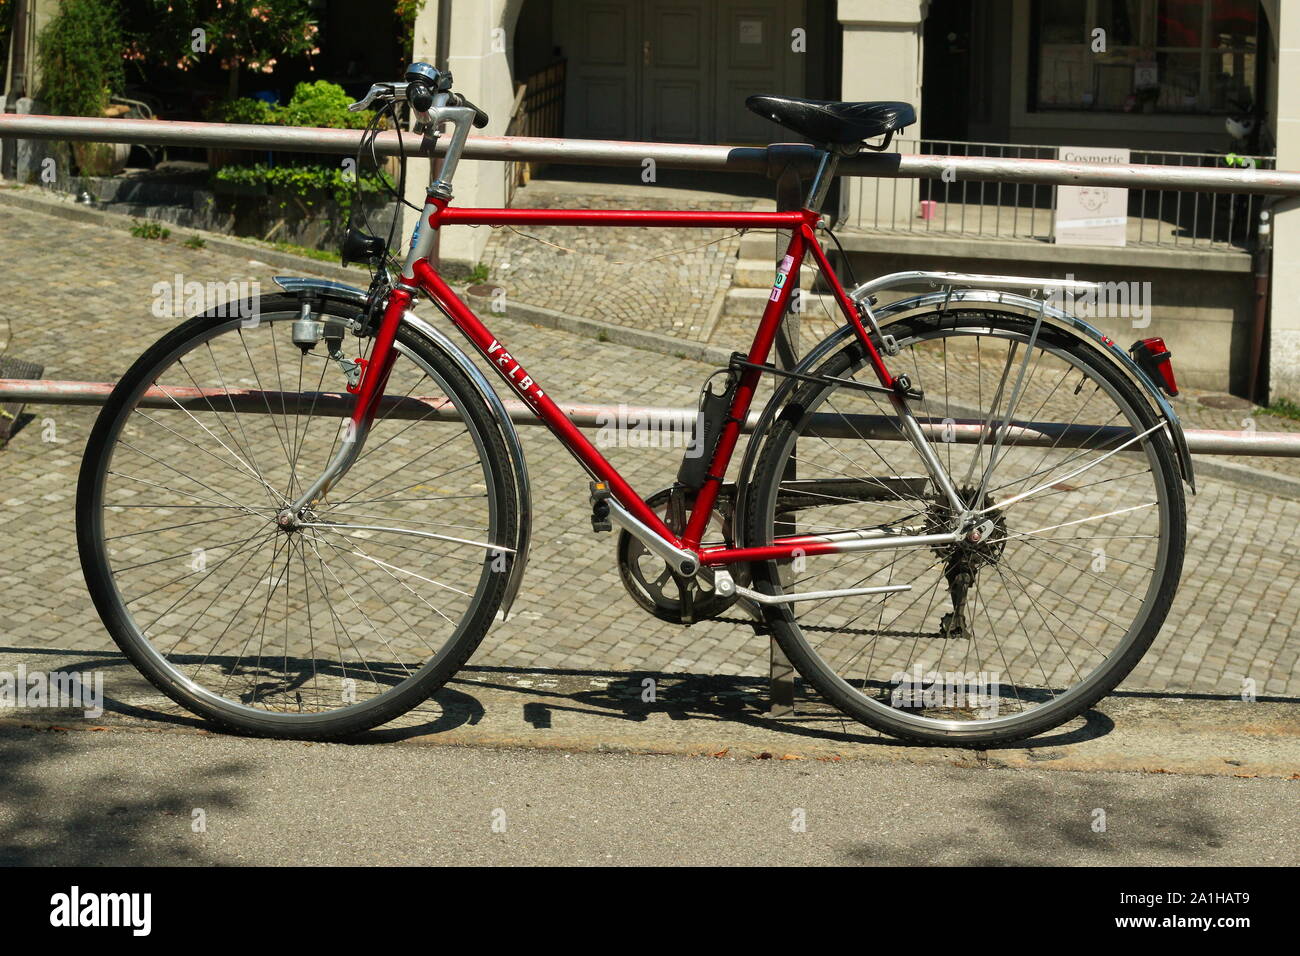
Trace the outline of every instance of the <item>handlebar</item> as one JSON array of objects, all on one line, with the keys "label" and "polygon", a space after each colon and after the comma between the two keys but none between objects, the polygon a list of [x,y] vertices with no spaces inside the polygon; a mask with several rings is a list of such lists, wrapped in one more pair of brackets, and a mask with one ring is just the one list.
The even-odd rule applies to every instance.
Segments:
[{"label": "handlebar", "polygon": [[[432,105],[436,93],[447,93],[446,106],[470,109],[474,112],[473,127],[481,129],[489,124],[489,115],[462,95],[450,91],[451,74],[444,71],[440,72],[424,64],[414,64],[408,70],[408,80],[373,84],[364,98],[349,105],[349,111],[358,112],[372,107],[377,101],[381,104],[404,100],[419,114],[426,114]],[[417,72],[416,67],[424,68]]]},{"label": "handlebar", "polygon": [[475,118],[473,122],[473,127],[481,129],[487,126],[489,122],[489,117],[487,113],[472,103],[461,94],[451,93],[449,101],[449,105],[462,107],[470,109],[475,112]]},{"label": "handlebar", "polygon": [[429,194],[450,198],[452,178],[465,145],[470,123],[480,129],[488,124],[489,116],[462,95],[452,91],[452,78],[450,72],[438,70],[426,63],[417,62],[409,66],[403,81],[374,84],[364,98],[349,106],[350,111],[359,111],[376,106],[385,107],[404,100],[410,107],[427,137],[436,140],[439,126],[446,120],[453,128],[439,167],[433,167],[434,180],[429,183]]}]

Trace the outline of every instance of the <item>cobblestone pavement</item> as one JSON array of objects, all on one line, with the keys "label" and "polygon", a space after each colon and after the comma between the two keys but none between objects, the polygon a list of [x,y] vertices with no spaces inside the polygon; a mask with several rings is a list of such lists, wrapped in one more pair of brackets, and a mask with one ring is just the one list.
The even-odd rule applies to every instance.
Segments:
[{"label": "cobblestone pavement", "polygon": [[[585,475],[548,436],[532,428],[522,430],[535,491],[536,520],[532,561],[512,620],[495,625],[475,658],[476,664],[758,675],[767,667],[767,640],[732,624],[708,623],[682,630],[646,616],[624,594],[612,563],[613,539],[589,531]],[[1164,631],[1125,685],[1128,689],[1237,695],[1248,676],[1261,694],[1300,695],[1296,642],[1291,640],[1300,614],[1300,503],[1205,479],[1189,507],[1189,546],[1182,584]],[[118,378],[136,355],[174,323],[149,314],[157,282],[259,280],[271,292],[270,269],[255,262],[179,244],[135,239],[125,232],[0,208],[0,247],[13,267],[0,278],[0,290],[12,328],[11,355],[44,364],[49,378],[105,380]],[[0,549],[0,577],[9,646],[97,650],[112,647],[86,596],[75,550],[73,499],[80,457],[96,408],[28,407],[34,417],[0,454],[0,516],[8,532]],[[552,393],[566,400],[679,405],[692,403],[708,366],[502,320],[492,323]],[[680,450],[615,447],[608,456],[646,494],[672,480]],[[49,275],[92,275],[85,293],[52,297],[39,290]]]},{"label": "cobblestone pavement", "polygon": [[[721,296],[731,284],[740,238],[732,230],[681,228],[591,228],[562,226],[496,228],[482,257],[490,276],[489,285],[503,289],[507,298],[585,318],[596,319],[700,341],[708,341],[722,303]],[[741,211],[752,209],[753,199],[721,196],[686,198],[692,194],[651,188],[602,193],[598,201],[601,209]],[[593,204],[591,193],[566,190],[566,184],[539,183],[516,192],[516,208],[590,208]]]}]

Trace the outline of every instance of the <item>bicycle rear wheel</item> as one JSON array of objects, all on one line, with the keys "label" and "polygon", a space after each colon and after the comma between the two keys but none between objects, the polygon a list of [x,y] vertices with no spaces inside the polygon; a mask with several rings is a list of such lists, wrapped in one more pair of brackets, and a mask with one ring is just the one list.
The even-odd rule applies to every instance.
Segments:
[{"label": "bicycle rear wheel", "polygon": [[221,310],[191,319],[152,346],[122,378],[96,422],[83,459],[77,498],[78,542],[85,577],[98,611],[117,645],[161,691],[194,713],[244,733],[304,739],[332,739],[384,723],[423,701],[465,662],[485,634],[504,595],[516,525],[513,477],[490,411],[457,367],[409,326],[398,330],[396,358],[382,407],[351,470],[289,529],[276,518],[318,476],[350,432],[346,373],[338,358],[368,353],[373,339],[356,335],[355,311],[336,304],[317,316],[344,339],[334,358],[323,341],[302,349],[292,339],[301,304],[291,295],[261,298],[252,324]]},{"label": "bicycle rear wheel", "polygon": [[[1163,623],[1180,574],[1185,536],[1184,498],[1171,443],[1141,392],[1089,344],[1046,325],[1034,340],[1032,321],[1009,313],[949,312],[903,319],[889,327],[902,349],[889,363],[923,390],[925,398],[912,406],[929,444],[969,512],[980,512],[980,540],[846,553],[755,565],[754,580],[769,594],[907,585],[911,590],[771,606],[765,611],[774,634],[803,677],[837,708],[890,735],[933,743],[982,746],[1031,736],[1076,717],[1116,686],[1141,658]],[[902,429],[887,398],[838,383],[809,383],[798,390],[764,443],[755,468],[755,490],[746,519],[749,546],[770,543],[776,534],[933,535],[954,530],[960,519],[915,447],[902,439]],[[818,374],[872,382],[861,347],[854,342],[825,361]],[[1000,430],[1008,416],[1013,426],[1037,423],[1031,430]]]}]

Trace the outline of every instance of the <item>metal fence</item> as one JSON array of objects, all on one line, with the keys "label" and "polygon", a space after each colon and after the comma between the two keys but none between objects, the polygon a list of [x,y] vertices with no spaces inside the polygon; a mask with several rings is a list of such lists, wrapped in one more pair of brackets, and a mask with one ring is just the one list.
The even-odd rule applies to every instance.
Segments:
[{"label": "metal fence", "polygon": [[[1038,185],[1088,185],[1230,194],[1300,196],[1300,172],[1254,169],[1140,165],[1101,166],[1067,161],[1009,157],[914,155],[888,152],[860,154],[842,161],[838,175],[898,179],[940,179],[949,170],[960,181]],[[796,143],[765,146],[725,146],[475,135],[469,138],[462,155],[465,160],[520,161],[641,167],[648,158],[661,168],[713,170],[764,175],[774,179],[789,170],[809,179],[817,167],[818,151],[810,145]],[[292,151],[342,155],[355,155],[362,134],[351,130],[211,123],[0,114],[0,139],[127,143]],[[420,138],[407,134],[400,142],[395,131],[378,134],[373,147],[378,155],[422,155]],[[436,144],[435,156],[446,150],[445,138]]]},{"label": "metal fence", "polygon": [[[506,130],[506,137],[558,137],[562,135],[564,118],[564,94],[566,79],[566,60],[560,60],[530,76],[517,89]],[[527,183],[543,164],[539,162],[504,162],[507,206],[512,203],[516,188]]]},{"label": "metal fence", "polygon": [[[289,410],[324,416],[347,416],[355,399],[342,393],[284,392],[250,388],[205,389],[175,386],[164,389],[147,389],[140,406],[170,410],[181,406],[204,410],[229,407],[241,413],[258,414]],[[1271,457],[1300,457],[1300,432],[1193,429],[1184,431],[1190,453]],[[105,404],[112,390],[112,383],[0,378],[0,405],[40,404],[94,406]],[[1101,447],[1132,435],[1129,429],[1018,420],[1003,433],[1019,447]],[[561,410],[577,427],[598,430],[620,417],[667,429],[696,421],[697,407],[606,405],[560,403]],[[909,440],[893,418],[880,415],[814,413],[810,434],[898,442]],[[392,420],[458,421],[458,414],[444,395],[385,396],[378,409]],[[973,445],[988,438],[985,424],[977,422],[922,421],[922,432],[934,440]],[[544,424],[531,407],[517,401],[503,402],[513,423],[537,427]],[[761,417],[756,410],[741,425],[742,433],[752,434]]]},{"label": "metal fence", "polygon": [[[1052,241],[1057,192],[1055,185],[1017,182],[988,182],[961,178],[954,181],[925,177],[859,191],[850,219],[862,230],[959,237]],[[1128,245],[1253,252],[1263,198],[1254,194],[1174,191],[1152,187],[1131,188],[1128,197]],[[895,139],[890,151],[935,156],[1055,161],[1058,146],[920,139]],[[1134,150],[1129,153],[1133,164],[1174,168],[1274,170],[1275,157],[1235,155],[1230,162],[1225,154]]]}]

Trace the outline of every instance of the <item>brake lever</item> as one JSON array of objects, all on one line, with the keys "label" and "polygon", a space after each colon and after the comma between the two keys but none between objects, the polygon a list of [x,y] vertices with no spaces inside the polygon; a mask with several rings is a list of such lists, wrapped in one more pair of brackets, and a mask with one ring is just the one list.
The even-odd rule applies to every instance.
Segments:
[{"label": "brake lever", "polygon": [[347,109],[352,112],[359,112],[369,108],[376,98],[395,99],[400,95],[404,98],[408,83],[404,82],[381,83],[373,84],[364,98],[348,105]]}]

